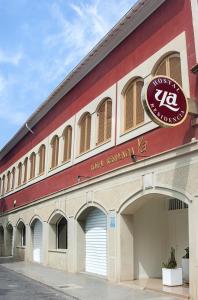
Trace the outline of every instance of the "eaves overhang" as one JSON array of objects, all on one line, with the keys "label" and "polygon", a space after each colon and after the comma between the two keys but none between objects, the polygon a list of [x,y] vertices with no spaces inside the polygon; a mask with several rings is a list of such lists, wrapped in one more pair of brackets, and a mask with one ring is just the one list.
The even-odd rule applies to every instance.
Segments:
[{"label": "eaves overhang", "polygon": [[52,107],[93,69],[114,49],[128,36],[142,23],[167,0],[139,0],[128,12],[101,40],[81,61],[65,78],[53,91],[49,96],[27,120],[24,124],[9,141],[0,151],[0,160],[27,134],[29,130],[28,128],[32,128],[49,112]]}]

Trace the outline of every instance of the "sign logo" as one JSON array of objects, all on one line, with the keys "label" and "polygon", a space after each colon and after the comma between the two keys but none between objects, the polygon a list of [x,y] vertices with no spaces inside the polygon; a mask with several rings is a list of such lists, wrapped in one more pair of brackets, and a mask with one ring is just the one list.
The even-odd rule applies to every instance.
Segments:
[{"label": "sign logo", "polygon": [[174,80],[168,77],[164,76],[155,76],[150,82],[146,88],[144,88],[142,95],[142,99],[143,105],[147,113],[152,120],[153,121],[162,127],[174,127],[182,123],[186,119],[188,112],[188,105],[187,100],[182,89],[178,83]]}]

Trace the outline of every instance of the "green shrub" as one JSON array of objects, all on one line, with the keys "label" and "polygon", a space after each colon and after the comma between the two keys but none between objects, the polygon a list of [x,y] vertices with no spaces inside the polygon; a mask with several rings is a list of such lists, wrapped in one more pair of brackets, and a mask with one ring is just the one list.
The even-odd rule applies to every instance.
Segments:
[{"label": "green shrub", "polygon": [[164,263],[162,264],[163,268],[173,269],[177,268],[177,263],[175,257],[175,250],[172,246],[171,249],[171,254],[169,259],[167,263]]}]

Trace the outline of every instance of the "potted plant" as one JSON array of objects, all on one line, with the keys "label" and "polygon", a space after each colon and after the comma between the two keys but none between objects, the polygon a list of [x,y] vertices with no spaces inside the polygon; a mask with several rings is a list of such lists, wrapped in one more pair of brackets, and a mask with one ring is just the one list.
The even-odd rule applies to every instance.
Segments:
[{"label": "potted plant", "polygon": [[186,248],[185,249],[186,253],[185,254],[182,258],[182,268],[183,276],[183,280],[185,283],[189,283],[189,247],[188,247]]},{"label": "potted plant", "polygon": [[163,285],[172,286],[177,286],[182,285],[182,268],[177,268],[177,263],[175,257],[175,250],[172,246],[171,249],[171,254],[169,259],[167,263],[163,263],[162,274],[162,279]]}]

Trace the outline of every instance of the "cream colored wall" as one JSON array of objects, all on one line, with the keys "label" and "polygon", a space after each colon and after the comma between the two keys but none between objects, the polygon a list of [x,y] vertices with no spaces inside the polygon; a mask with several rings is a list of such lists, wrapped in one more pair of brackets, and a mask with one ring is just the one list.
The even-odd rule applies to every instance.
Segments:
[{"label": "cream colored wall", "polygon": [[161,279],[161,271],[162,263],[167,261],[170,255],[170,248],[173,247],[176,249],[176,258],[179,266],[181,266],[181,258],[185,253],[184,249],[188,246],[188,210],[186,209],[172,211],[168,211],[168,200],[164,199],[157,199],[154,198],[149,200],[133,215],[134,233],[133,241],[134,239],[134,274],[136,279],[141,278],[157,277]]},{"label": "cream colored wall", "polygon": [[[64,213],[68,220],[69,237],[68,238],[68,249],[65,255],[65,270],[76,273],[79,269],[78,260],[83,269],[84,257],[81,251],[81,258],[77,249],[83,249],[83,243],[77,234],[77,218],[81,211],[90,206],[95,206],[101,208],[106,212],[108,222],[110,213],[113,209],[118,217],[115,230],[108,227],[108,251],[107,255],[108,265],[108,280],[117,281],[121,279],[127,279],[128,274],[124,274],[121,265],[127,265],[127,259],[124,262],[123,252],[127,258],[130,249],[121,249],[122,238],[128,229],[127,235],[131,236],[131,231],[121,224],[119,220],[119,216],[132,202],[140,204],[143,197],[154,194],[160,195],[160,199],[172,197],[189,202],[190,238],[191,271],[192,293],[197,293],[196,281],[198,277],[198,240],[197,231],[198,225],[197,221],[198,209],[198,188],[197,181],[198,159],[198,141],[192,141],[189,145],[140,161],[135,164],[132,163],[127,166],[104,175],[81,183],[77,186],[64,191],[59,192],[55,195],[43,199],[23,208],[19,208],[0,218],[0,223],[6,228],[9,221],[15,227],[20,217],[25,221],[27,233],[27,244],[25,252],[25,260],[32,261],[31,234],[30,225],[34,217],[38,216],[44,224],[45,230],[45,264],[50,264],[54,266],[59,266],[60,257],[59,253],[49,252],[51,246],[48,246],[49,222],[50,217],[55,211],[60,210]],[[146,222],[144,219],[141,226],[148,227],[147,230],[152,234],[153,244],[156,248],[158,244],[154,238],[156,235],[160,241],[161,236],[158,231],[159,222],[155,222],[152,216],[158,214],[160,208],[156,202],[153,208],[149,205],[145,211],[141,211],[141,206],[135,212],[128,212],[127,214],[133,214],[143,219],[146,212],[152,222]],[[156,267],[163,258],[157,258]],[[140,239],[138,244],[146,248]],[[136,221],[137,232],[140,231],[137,226],[139,221]],[[150,253],[154,251],[149,244]],[[162,219],[160,219],[160,226],[163,227]],[[134,262],[130,261],[132,268]]]},{"label": "cream colored wall", "polygon": [[161,277],[161,270],[162,262],[166,260],[167,246],[167,227],[166,212],[165,201],[153,198],[148,200],[133,216],[134,220],[134,274],[136,279],[142,278],[157,277]]},{"label": "cream colored wall", "polygon": [[48,250],[48,265],[51,267],[66,271],[68,270],[67,265],[67,252],[63,250]]},{"label": "cream colored wall", "polygon": [[15,251],[15,256],[17,260],[24,260],[25,258],[25,247],[16,246]]},{"label": "cream colored wall", "polygon": [[168,214],[167,226],[168,224],[168,248],[169,250],[172,245],[176,250],[176,259],[179,267],[181,267],[181,262],[182,258],[185,254],[185,250],[184,249],[189,246],[189,230],[188,213],[188,209],[181,209],[183,210],[168,211],[167,216]]}]

